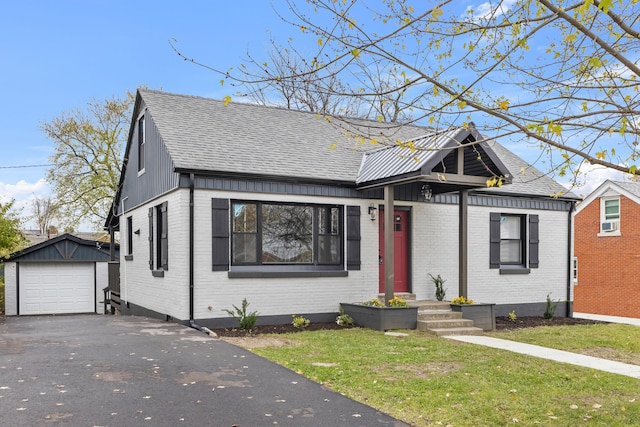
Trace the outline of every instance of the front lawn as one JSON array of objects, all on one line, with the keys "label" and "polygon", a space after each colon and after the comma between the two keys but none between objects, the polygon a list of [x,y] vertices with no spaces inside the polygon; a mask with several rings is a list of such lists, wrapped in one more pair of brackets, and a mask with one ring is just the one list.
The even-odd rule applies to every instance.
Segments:
[{"label": "front lawn", "polygon": [[636,425],[640,417],[640,385],[638,379],[553,362],[499,350],[434,337],[410,330],[407,337],[388,336],[378,331],[357,328],[337,331],[310,331],[272,336],[274,346],[251,349],[256,353],[302,374],[356,400],[381,410],[407,423],[418,426],[439,425],[465,426],[514,425],[605,425],[609,426]]}]

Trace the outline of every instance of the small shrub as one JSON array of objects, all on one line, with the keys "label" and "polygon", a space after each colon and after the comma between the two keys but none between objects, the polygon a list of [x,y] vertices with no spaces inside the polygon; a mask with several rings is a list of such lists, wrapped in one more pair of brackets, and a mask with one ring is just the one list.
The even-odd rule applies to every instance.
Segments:
[{"label": "small shrub", "polygon": [[310,320],[300,316],[296,316],[295,314],[291,316],[293,317],[292,324],[293,326],[298,329],[303,329],[309,326],[310,324]]},{"label": "small shrub", "polygon": [[250,312],[252,313],[247,313],[247,308],[249,305],[245,297],[242,302],[241,309],[234,305],[232,305],[235,311],[227,309],[222,309],[238,321],[239,328],[243,330],[250,331],[255,325],[257,321],[258,316],[256,311]]},{"label": "small shrub", "polygon": [[512,310],[508,315],[508,317],[511,322],[515,322],[517,320],[517,316],[515,310]]},{"label": "small shrub", "polygon": [[446,291],[443,286],[446,281],[446,280],[442,279],[440,275],[439,274],[435,277],[431,274],[429,272],[429,275],[434,284],[436,288],[435,296],[438,301],[443,301],[445,297]]},{"label": "small shrub", "polygon": [[345,313],[341,306],[339,308],[339,314],[336,318],[336,323],[341,326],[350,326],[354,324],[354,320],[353,319],[350,315]]},{"label": "small shrub", "polygon": [[456,304],[474,304],[474,301],[471,299],[465,298],[464,296],[460,296],[455,298],[451,301],[451,303]]},{"label": "small shrub", "polygon": [[554,302],[550,297],[550,294],[547,294],[546,304],[546,308],[544,314],[544,318],[547,319],[551,319],[554,317],[556,308],[557,308],[558,302]]}]

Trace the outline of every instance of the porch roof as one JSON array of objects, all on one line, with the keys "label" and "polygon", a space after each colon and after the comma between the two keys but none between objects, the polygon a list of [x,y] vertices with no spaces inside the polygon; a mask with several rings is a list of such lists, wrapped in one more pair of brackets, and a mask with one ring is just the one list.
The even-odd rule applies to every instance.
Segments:
[{"label": "porch roof", "polygon": [[510,172],[471,122],[468,126],[433,132],[409,141],[398,141],[395,145],[364,153],[356,183],[359,189],[365,189],[412,182],[428,182],[435,194],[465,189],[487,187],[487,179],[500,178],[503,184],[512,182]]}]

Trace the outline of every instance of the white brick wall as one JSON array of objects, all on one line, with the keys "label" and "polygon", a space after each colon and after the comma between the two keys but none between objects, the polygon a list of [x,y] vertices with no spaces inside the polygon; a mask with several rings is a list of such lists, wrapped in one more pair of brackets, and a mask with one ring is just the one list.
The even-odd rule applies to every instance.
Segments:
[{"label": "white brick wall", "polygon": [[[370,299],[378,293],[378,228],[381,217],[374,221],[368,219],[369,200],[261,194],[240,194],[229,192],[198,190],[195,194],[195,234],[194,315],[195,319],[226,317],[224,310],[239,305],[246,296],[252,310],[256,310],[263,316],[273,315],[336,312],[340,302],[356,302]],[[229,278],[227,272],[213,272],[211,268],[211,198],[240,198],[255,200],[314,203],[334,203],[344,205],[359,205],[361,209],[361,270],[348,272],[348,277],[328,278]],[[468,289],[469,297],[479,302],[509,304],[543,302],[549,292],[554,300],[566,299],[567,269],[567,212],[524,211],[512,209],[469,206],[469,268]],[[124,261],[124,249],[121,261],[121,290],[123,299],[144,307],[181,319],[189,319],[189,263],[188,233],[189,221],[188,190],[177,190],[121,217],[121,229],[125,230],[127,216],[133,215],[133,228],[142,230],[140,235],[134,235],[134,261]],[[436,290],[428,274],[439,275],[446,280],[447,301],[458,296],[458,205],[448,205],[398,202],[397,205],[411,207],[412,287],[418,299],[434,299]],[[531,270],[531,274],[501,275],[498,269],[489,269],[489,212],[538,214],[540,218],[540,268]],[[169,240],[169,269],[163,278],[152,277],[148,264],[148,207],[157,205],[168,200]]]},{"label": "white brick wall", "polygon": [[222,309],[231,309],[233,305],[239,306],[245,296],[250,304],[249,310],[257,310],[261,316],[271,315],[336,312],[340,302],[360,302],[376,296],[378,292],[378,250],[377,221],[370,221],[367,214],[369,202],[359,199],[330,198],[261,194],[246,194],[247,199],[305,203],[333,203],[345,205],[359,205],[361,209],[362,265],[359,271],[350,270],[347,277],[329,278],[279,278],[257,279],[228,278],[227,272],[211,272],[211,198],[239,198],[237,193],[206,191],[197,191],[195,203],[195,227],[198,231],[196,236],[195,259],[195,318],[214,318],[228,316]]},{"label": "white brick wall", "polygon": [[[122,299],[146,308],[184,320],[189,318],[189,292],[188,271],[189,249],[188,242],[189,218],[188,209],[189,205],[188,190],[177,190],[156,199],[146,205],[127,212],[120,217],[121,240],[126,240],[126,217],[133,216],[133,230],[141,230],[139,235],[133,234],[133,260],[129,261],[125,260],[126,247],[121,248],[120,265],[121,295]],[[148,209],[168,201],[167,209],[168,231],[168,270],[164,272],[164,277],[153,277],[149,265],[149,230]]]},{"label": "white brick wall", "polygon": [[16,315],[17,313],[16,276],[16,262],[6,262],[5,265],[5,314],[8,315]]},{"label": "white brick wall", "polygon": [[429,275],[437,276],[439,274],[445,281],[446,299],[454,298],[458,292],[458,207],[450,205],[430,204],[417,204],[414,209],[412,222],[413,226],[413,289],[417,299],[435,299],[435,287]]},{"label": "white brick wall", "polygon": [[104,314],[104,294],[103,289],[108,286],[108,262],[97,262],[95,266],[96,270],[96,313],[100,314]]},{"label": "white brick wall", "polygon": [[499,269],[489,269],[489,212],[497,212],[522,214],[522,210],[498,208],[473,207],[469,213],[470,232],[469,257],[469,297],[478,301],[500,304],[508,304],[544,302],[548,293],[555,300],[565,300],[567,292],[568,256],[568,213],[553,211],[528,211],[523,213],[539,215],[539,268],[532,268],[530,274],[499,274]]}]

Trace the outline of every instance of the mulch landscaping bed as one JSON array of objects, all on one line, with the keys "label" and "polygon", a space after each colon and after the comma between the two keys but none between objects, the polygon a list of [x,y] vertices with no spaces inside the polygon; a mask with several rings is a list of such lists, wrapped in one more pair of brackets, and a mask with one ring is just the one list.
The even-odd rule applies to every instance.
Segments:
[{"label": "mulch landscaping bed", "polygon": [[543,317],[518,317],[514,322],[507,317],[496,317],[496,330],[514,330],[531,327],[546,326],[577,325],[590,325],[608,323],[606,322],[586,319],[563,317],[555,317],[550,319],[546,319]]},{"label": "mulch landscaping bed", "polygon": [[[225,337],[238,337],[255,336],[267,334],[276,334],[294,332],[299,332],[303,330],[332,330],[350,328],[333,323],[312,323],[307,327],[303,329],[299,329],[290,324],[278,325],[265,325],[255,326],[250,333],[236,328],[212,329],[218,336]],[[531,327],[546,326],[573,325],[587,325],[607,323],[593,320],[561,317],[555,317],[551,319],[546,319],[542,317],[518,317],[516,321],[512,321],[507,317],[496,317],[496,330],[514,330]]]}]

